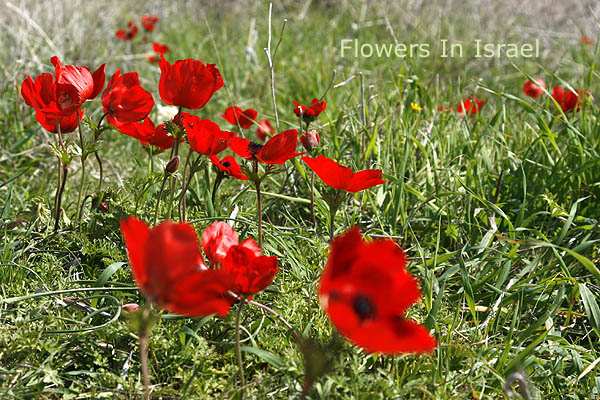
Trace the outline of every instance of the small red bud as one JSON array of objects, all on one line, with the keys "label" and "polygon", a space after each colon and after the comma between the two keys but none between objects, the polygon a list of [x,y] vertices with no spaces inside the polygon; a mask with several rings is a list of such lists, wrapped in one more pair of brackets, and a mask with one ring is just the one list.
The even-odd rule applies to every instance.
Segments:
[{"label": "small red bud", "polygon": [[166,168],[165,168],[168,173],[172,174],[176,172],[180,163],[180,157],[178,156],[176,156],[173,158],[167,163]]},{"label": "small red bud", "polygon": [[99,203],[98,207],[97,207],[99,211],[105,213],[109,211],[109,208],[106,202],[103,201]]},{"label": "small red bud", "polygon": [[300,136],[300,141],[305,149],[310,152],[313,148],[317,147],[320,141],[320,138],[316,130],[312,130]]},{"label": "small red bud", "polygon": [[135,303],[130,303],[122,306],[122,309],[130,313],[134,313],[138,311],[139,309],[139,305]]}]

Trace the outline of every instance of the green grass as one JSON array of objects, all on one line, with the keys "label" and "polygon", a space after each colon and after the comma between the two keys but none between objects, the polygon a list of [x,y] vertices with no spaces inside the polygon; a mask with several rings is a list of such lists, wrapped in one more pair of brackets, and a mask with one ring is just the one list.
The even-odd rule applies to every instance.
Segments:
[{"label": "green grass", "polygon": [[[589,399],[599,397],[600,276],[599,269],[600,126],[597,103],[586,102],[581,112],[560,115],[547,93],[535,102],[522,96],[523,74],[544,78],[549,87],[565,83],[598,94],[597,48],[579,44],[579,33],[563,26],[547,27],[568,34],[544,36],[544,52],[539,59],[492,60],[423,58],[413,59],[339,57],[339,44],[343,38],[357,38],[363,43],[394,43],[383,17],[387,16],[399,42],[438,42],[441,37],[468,44],[474,39],[527,42],[537,35],[519,29],[528,21],[525,14],[482,14],[475,24],[459,12],[439,16],[436,4],[425,8],[416,20],[403,8],[313,3],[300,21],[303,4],[276,5],[273,20],[274,41],[278,40],[283,17],[289,18],[275,62],[277,103],[282,129],[297,127],[292,100],[306,103],[324,92],[335,68],[337,85],[359,72],[364,72],[367,125],[362,124],[360,79],[356,78],[329,91],[327,111],[315,122],[322,139],[318,152],[354,169],[381,168],[388,183],[351,197],[336,216],[338,234],[355,223],[368,235],[394,237],[410,256],[409,270],[420,280],[424,298],[407,315],[431,328],[440,345],[432,355],[386,357],[367,355],[346,342],[338,345],[331,372],[317,381],[310,396],[314,399],[505,399],[502,387],[511,372],[525,371],[536,399]],[[0,298],[39,295],[0,306],[0,392],[3,399],[140,398],[141,383],[137,341],[124,317],[114,318],[123,304],[142,301],[126,264],[127,258],[117,222],[128,214],[151,221],[167,154],[158,155],[153,173],[148,175],[148,156],[136,140],[113,131],[104,132],[100,149],[105,165],[108,213],[93,212],[88,201],[82,226],[74,223],[81,164],[74,159],[63,205],[67,217],[59,234],[52,234],[52,202],[56,185],[56,160],[49,147],[55,138],[43,131],[18,92],[24,76],[49,71],[53,48],[28,24],[9,9],[13,19],[0,27],[7,50],[0,58],[6,79],[0,85],[0,185],[2,239],[0,259]],[[138,71],[143,85],[158,100],[159,68],[144,61],[149,44],[116,42],[114,30],[146,12],[162,16],[153,37],[171,48],[168,59],[193,58],[217,63],[227,84],[197,115],[219,121],[218,115],[231,104],[254,108],[273,121],[268,68],[265,56],[268,2],[247,6],[200,7],[191,3],[129,5],[113,2],[103,12],[84,2],[70,19],[64,5],[30,6],[29,12],[62,54],[64,64],[88,65],[93,69],[105,61],[108,70]],[[327,255],[327,206],[317,194],[318,234],[311,229],[306,174],[303,163],[287,162],[285,171],[265,181],[264,190],[281,196],[265,195],[265,253],[278,256],[281,269],[271,287],[254,298],[278,311],[299,330],[320,343],[329,343],[333,328],[319,306],[316,290]],[[238,389],[234,344],[234,312],[225,318],[190,319],[164,314],[150,337],[150,366],[154,398],[231,398]],[[286,327],[249,305],[243,314],[244,345],[257,350],[244,351],[248,398],[299,398],[304,371],[302,355]],[[241,182],[229,180],[222,185],[212,214],[206,206],[206,176],[198,173],[190,192],[188,218],[200,233],[211,221],[227,219],[236,208],[235,228],[244,237],[256,237],[255,194]],[[437,111],[437,105],[455,104],[474,93],[488,101],[476,118],[459,118],[455,113]],[[62,300],[72,295],[105,313],[95,315],[67,306]],[[98,168],[90,156],[85,192],[95,194]],[[250,43],[259,63],[246,62],[249,28],[254,23],[259,40]],[[97,100],[86,106],[86,113],[96,122],[102,113]],[[80,288],[79,293],[44,294]],[[411,101],[424,107],[419,113],[410,107]]]}]

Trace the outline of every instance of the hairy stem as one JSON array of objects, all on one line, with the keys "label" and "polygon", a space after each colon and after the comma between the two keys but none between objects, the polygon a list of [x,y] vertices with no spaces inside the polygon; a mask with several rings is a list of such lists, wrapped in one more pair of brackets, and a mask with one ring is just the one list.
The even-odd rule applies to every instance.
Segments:
[{"label": "hairy stem", "polygon": [[187,172],[189,167],[192,151],[191,148],[188,152],[184,165],[184,170],[182,176],[182,192],[179,199],[178,209],[179,213],[179,222],[185,222],[186,218],[186,193],[190,184],[193,172],[190,172],[189,180],[187,178]]},{"label": "hairy stem", "polygon": [[240,326],[242,310],[245,303],[245,298],[241,297],[238,307],[237,311],[236,320],[235,337],[236,343],[236,352],[239,372],[240,384],[240,396],[241,400],[245,399],[244,398],[245,390],[245,382],[243,362],[241,351],[240,338]]},{"label": "hairy stem", "polygon": [[310,205],[311,215],[314,227],[316,228],[317,224],[316,220],[314,202],[314,192],[315,176],[315,172],[311,170],[311,182]]},{"label": "hairy stem", "polygon": [[165,174],[163,178],[157,198],[157,202],[153,221],[153,226],[155,226],[157,222],[159,210],[160,208],[160,203],[164,190],[167,181],[169,176],[167,172],[165,170]]},{"label": "hairy stem", "polygon": [[84,155],[84,141],[80,122],[80,118],[79,109],[77,110],[78,128],[78,132],[82,154],[81,155],[81,178],[78,196],[77,205],[77,219],[80,224],[82,217],[81,208],[82,210],[81,204],[86,175],[85,174],[85,161],[86,157]]},{"label": "hairy stem", "polygon": [[[255,183],[255,187],[257,198],[257,219],[258,231],[259,247],[262,249],[263,240],[262,235],[262,203],[260,187],[261,181],[260,179],[256,179]],[[258,163],[255,159],[254,164],[254,171],[257,175],[258,171]]]},{"label": "hairy stem", "polygon": [[149,388],[150,384],[150,380],[148,362],[148,339],[147,332],[143,332],[139,337],[140,347],[140,359],[143,379],[144,393],[144,400],[150,400],[150,392]]},{"label": "hairy stem", "polygon": [[[55,219],[54,232],[58,231],[61,212],[62,195],[65,187],[68,170],[67,165],[63,163],[61,158],[59,155],[58,160],[58,184],[57,191],[55,199]],[[62,152],[62,155],[66,155],[66,150],[64,144],[60,124],[61,122],[60,117],[57,121],[57,133],[60,150],[58,151]],[[62,178],[61,175],[61,168],[62,170]]]},{"label": "hairy stem", "polygon": [[97,149],[97,143],[99,139],[100,135],[100,128],[102,123],[104,119],[111,111],[103,114],[100,119],[96,127],[96,131],[94,135],[94,155],[98,164],[99,172],[98,194],[102,193],[103,179],[103,165]]},{"label": "hairy stem", "polygon": [[58,231],[61,212],[61,206],[63,193],[66,185],[66,182],[68,174],[68,165],[64,164],[62,166],[63,175],[62,173],[62,180],[57,199],[57,213],[55,221],[54,232]]},{"label": "hairy stem", "polygon": [[214,207],[216,199],[216,194],[219,187],[224,177],[224,174],[220,171],[219,171],[216,178],[214,183],[213,188],[211,195],[211,199],[213,206]]}]

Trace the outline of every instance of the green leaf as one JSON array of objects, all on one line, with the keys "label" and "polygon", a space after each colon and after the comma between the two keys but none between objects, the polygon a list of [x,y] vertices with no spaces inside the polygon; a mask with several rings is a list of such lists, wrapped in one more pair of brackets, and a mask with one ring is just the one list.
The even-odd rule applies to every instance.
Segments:
[{"label": "green leaf", "polygon": [[115,262],[107,267],[98,277],[95,283],[96,288],[97,287],[103,287],[107,283],[111,276],[115,274],[122,266],[127,264],[124,262]]},{"label": "green leaf", "polygon": [[587,315],[589,321],[592,326],[598,335],[600,335],[600,309],[594,295],[590,290],[585,283],[580,283],[579,286],[580,295]]},{"label": "green leaf", "polygon": [[254,347],[242,346],[240,349],[245,352],[251,353],[257,356],[275,367],[280,368],[284,367],[284,363],[283,360],[274,354],[265,350],[259,349]]}]

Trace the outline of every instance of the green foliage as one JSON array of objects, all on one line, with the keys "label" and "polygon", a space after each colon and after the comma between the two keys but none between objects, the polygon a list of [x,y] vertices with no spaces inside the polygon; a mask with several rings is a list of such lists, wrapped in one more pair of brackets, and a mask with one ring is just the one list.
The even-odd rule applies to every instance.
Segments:
[{"label": "green foliage", "polygon": [[[338,232],[356,223],[370,236],[395,237],[411,257],[409,269],[419,278],[424,298],[407,315],[429,326],[441,345],[433,355],[386,357],[365,354],[347,342],[331,347],[332,328],[319,306],[316,287],[327,257],[327,189],[317,180],[316,206],[318,229],[313,231],[309,208],[309,175],[302,163],[288,162],[283,170],[262,180],[265,252],[280,257],[280,270],[273,285],[254,299],[274,309],[313,340],[302,349],[283,325],[256,307],[245,307],[242,333],[248,398],[298,398],[306,373],[303,363],[325,348],[336,348],[336,357],[322,356],[332,365],[311,364],[308,373],[316,378],[310,399],[434,399],[503,398],[503,381],[514,371],[526,371],[532,388],[541,398],[588,399],[599,395],[600,277],[597,270],[600,257],[600,126],[597,103],[587,101],[579,113],[561,114],[547,92],[537,101],[525,98],[520,91],[525,76],[543,77],[549,86],[566,84],[600,94],[595,63],[599,50],[571,41],[555,41],[551,56],[517,62],[428,58],[399,59],[339,57],[340,39],[357,38],[362,43],[394,42],[382,18],[366,18],[354,1],[344,7],[314,1],[303,20],[297,19],[304,2],[276,7],[273,17],[274,40],[278,40],[282,18],[290,17],[275,61],[277,102],[282,129],[298,127],[291,101],[306,103],[323,92],[336,68],[336,83],[327,95],[328,109],[313,125],[321,135],[320,153],[354,169],[382,168],[387,184],[346,198],[336,215]],[[44,132],[18,94],[18,84],[28,75],[50,70],[51,46],[28,47],[43,64],[19,64],[2,56],[0,65],[16,78],[0,84],[0,235],[0,397],[10,399],[140,398],[141,385],[137,338],[120,312],[123,304],[144,302],[133,284],[118,226],[120,218],[131,214],[151,222],[168,152],[155,152],[153,158],[132,138],[104,129],[98,148],[105,162],[106,193],[95,193],[98,169],[92,157],[87,157],[88,180],[83,192],[93,196],[84,205],[83,224],[76,223],[76,201],[81,169],[75,156],[64,200],[64,230],[54,236],[51,212],[56,183],[55,137]],[[220,122],[219,113],[232,104],[251,107],[273,122],[268,65],[262,49],[267,43],[267,3],[259,2],[245,10],[226,7],[158,8],[120,3],[109,16],[88,5],[77,11],[82,23],[58,25],[31,10],[55,43],[67,36],[62,29],[80,29],[71,41],[60,43],[65,64],[107,65],[107,70],[138,71],[143,85],[158,100],[159,69],[144,60],[148,42],[117,43],[112,29],[147,12],[162,16],[152,39],[170,45],[169,61],[190,57],[217,64],[227,84],[197,115]],[[231,398],[237,391],[233,317],[192,319],[163,314],[150,336],[150,370],[155,398]],[[230,179],[222,183],[212,212],[207,207],[216,173],[210,168],[201,168],[187,191],[188,218],[200,233],[212,221],[230,218],[243,238],[257,236],[254,186]],[[391,9],[388,16],[400,41],[436,42],[444,35],[466,43],[478,35],[459,13],[440,18],[425,14],[411,24],[398,25],[403,10]],[[470,119],[436,109],[475,94],[488,100],[480,115]],[[349,79],[359,72],[364,72],[367,125],[362,122],[360,79]],[[97,102],[86,104],[89,127],[101,117]],[[482,39],[496,39],[506,31],[490,29]],[[15,55],[20,47],[11,35],[7,52]],[[370,4],[365,15],[379,16],[382,11]],[[253,42],[249,26],[255,26],[259,41]],[[99,197],[108,205],[108,211],[98,210]],[[42,41],[32,29],[27,38]],[[78,150],[90,155],[94,146]]]}]

